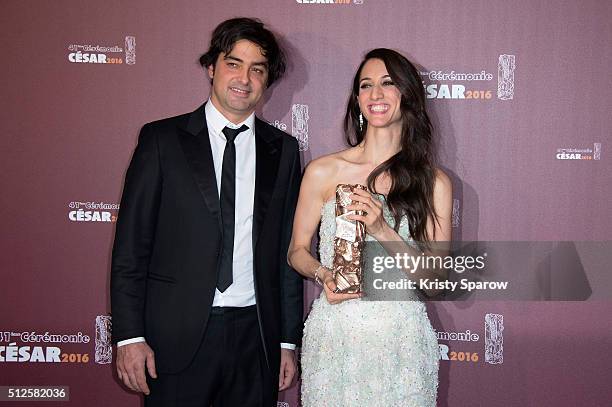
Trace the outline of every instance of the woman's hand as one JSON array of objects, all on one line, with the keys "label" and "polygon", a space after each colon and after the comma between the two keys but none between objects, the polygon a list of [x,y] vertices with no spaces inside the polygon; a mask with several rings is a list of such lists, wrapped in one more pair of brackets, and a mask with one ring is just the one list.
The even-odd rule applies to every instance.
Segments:
[{"label": "woman's hand", "polygon": [[362,214],[355,214],[347,216],[348,219],[362,221],[366,226],[366,232],[375,238],[375,239],[380,241],[383,235],[390,227],[384,218],[383,213],[383,206],[380,200],[373,196],[370,192],[359,189],[355,189],[351,197],[353,203],[347,207],[348,210],[361,211]]},{"label": "woman's hand", "polygon": [[318,274],[319,278],[323,284],[323,288],[325,292],[326,298],[329,304],[337,304],[350,299],[360,298],[362,295],[357,293],[353,294],[346,294],[337,292],[337,287],[334,281],[331,270],[327,268],[323,267]]}]

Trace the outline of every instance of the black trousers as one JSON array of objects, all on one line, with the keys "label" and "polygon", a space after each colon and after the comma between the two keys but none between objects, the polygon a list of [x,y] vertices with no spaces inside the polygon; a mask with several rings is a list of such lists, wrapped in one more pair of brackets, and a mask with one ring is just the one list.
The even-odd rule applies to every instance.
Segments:
[{"label": "black trousers", "polygon": [[145,397],[145,407],[230,407],[243,406],[264,407],[276,406],[278,391],[278,378],[273,378],[266,365],[264,352],[259,329],[256,306],[242,307],[227,307],[213,308],[202,343],[193,361],[188,368],[178,374],[158,374],[158,379],[146,378],[152,393]]}]

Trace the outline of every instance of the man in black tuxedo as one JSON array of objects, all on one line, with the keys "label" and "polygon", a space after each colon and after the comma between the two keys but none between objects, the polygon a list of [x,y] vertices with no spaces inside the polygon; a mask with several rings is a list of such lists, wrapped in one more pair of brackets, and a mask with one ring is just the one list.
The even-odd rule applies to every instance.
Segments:
[{"label": "man in black tuxedo", "polygon": [[288,265],[286,258],[299,188],[301,171],[297,140],[255,117],[254,111],[265,89],[282,76],[285,69],[284,55],[272,33],[258,20],[237,18],[222,22],[214,31],[209,51],[199,59],[213,83],[209,100],[194,112],[146,124],[143,128],[126,176],[112,257],[111,300],[113,323],[113,341],[117,343],[117,375],[129,389],[145,393],[146,406],[271,406],[276,404],[277,392],[290,386],[296,371],[294,349],[301,340],[302,316],[302,280]]}]

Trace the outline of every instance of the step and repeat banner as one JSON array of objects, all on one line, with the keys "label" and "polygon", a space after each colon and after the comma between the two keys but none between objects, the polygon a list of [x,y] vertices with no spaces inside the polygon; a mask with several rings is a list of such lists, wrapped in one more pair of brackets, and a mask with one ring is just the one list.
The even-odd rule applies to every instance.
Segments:
[{"label": "step and repeat banner", "polygon": [[[469,300],[429,303],[429,314],[440,344],[439,406],[602,406],[612,399],[609,355],[612,344],[612,301],[605,295],[593,299],[598,284],[610,283],[609,270],[587,245],[612,239],[611,143],[612,35],[612,2],[593,0],[579,2],[489,1],[320,0],[92,1],[6,1],[2,2],[3,97],[0,112],[2,243],[0,314],[0,386],[57,386],[55,393],[66,400],[39,404],[69,406],[140,406],[141,397],[124,389],[117,380],[110,338],[113,332],[108,293],[110,256],[124,175],[143,123],[193,110],[208,98],[209,80],[197,59],[207,49],[213,27],[229,17],[244,16],[258,17],[280,35],[291,60],[287,77],[268,90],[258,115],[299,140],[303,163],[345,147],[341,126],[353,75],[366,50],[378,47],[394,48],[419,66],[438,140],[440,165],[453,180],[453,238],[466,241],[583,242],[559,245],[557,250],[570,256],[586,290],[575,298],[546,297],[573,301]],[[281,394],[278,406],[299,407],[299,384]],[[319,290],[310,282],[305,285],[306,313]],[[548,277],[557,270],[548,262]]]}]

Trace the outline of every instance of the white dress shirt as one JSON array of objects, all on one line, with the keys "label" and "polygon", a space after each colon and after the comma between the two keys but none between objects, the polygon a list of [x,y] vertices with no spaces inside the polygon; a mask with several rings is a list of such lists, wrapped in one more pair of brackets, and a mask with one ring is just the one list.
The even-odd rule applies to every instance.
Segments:
[{"label": "white dress shirt", "polygon": [[234,124],[224,117],[215,107],[210,100],[205,107],[206,118],[217,184],[217,191],[220,197],[223,155],[226,144],[226,138],[222,131],[225,127],[236,128],[246,125],[249,129],[238,134],[234,142],[236,149],[236,173],[235,216],[233,259],[233,283],[222,293],[216,289],[212,307],[223,306],[244,307],[256,304],[253,276],[253,265],[252,232],[255,186],[256,150],[254,131],[255,117],[254,112],[242,123]]},{"label": "white dress shirt", "polygon": [[[205,113],[217,185],[217,191],[220,197],[223,155],[226,143],[226,138],[222,131],[225,127],[236,128],[246,125],[249,129],[238,134],[234,141],[236,149],[236,172],[235,223],[233,257],[233,283],[222,293],[216,288],[212,307],[244,307],[256,304],[254,284],[252,234],[255,187],[256,157],[255,128],[255,117],[254,112],[242,122],[237,124],[231,122],[221,114],[209,99],[205,107]],[[145,337],[137,337],[118,342],[118,346],[145,341]],[[281,343],[281,348],[295,349],[295,345],[291,344]]]}]

